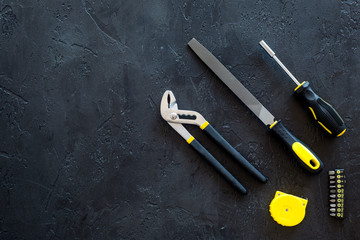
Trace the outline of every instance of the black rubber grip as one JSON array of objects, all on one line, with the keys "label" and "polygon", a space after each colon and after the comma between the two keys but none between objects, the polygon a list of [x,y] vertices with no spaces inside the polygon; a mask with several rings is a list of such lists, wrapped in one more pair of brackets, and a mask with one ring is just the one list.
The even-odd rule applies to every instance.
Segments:
[{"label": "black rubber grip", "polygon": [[289,132],[280,120],[269,130],[273,133],[281,140],[292,153],[297,160],[301,165],[303,167],[309,172],[314,174],[318,174],[323,168],[323,164],[313,151],[309,148],[302,142]]},{"label": "black rubber grip", "polygon": [[267,182],[267,178],[264,176],[252,165],[233,147],[210,125],[210,124],[203,129],[207,134],[208,134],[220,145],[227,151],[248,171],[259,180],[264,183]]},{"label": "black rubber grip", "polygon": [[243,194],[247,194],[247,190],[239,183],[237,179],[233,177],[231,173],[224,168],[205,148],[195,139],[189,144],[193,147],[193,148],[199,152],[205,159],[207,159],[210,164],[230,183],[238,190]]},{"label": "black rubber grip", "polygon": [[337,112],[331,105],[327,103],[314,92],[310,86],[309,82],[306,82],[299,87],[295,92],[296,96],[298,96],[301,100],[306,106],[311,108],[313,112],[312,113],[316,121],[323,125],[322,127],[325,127],[332,136],[337,136],[345,131],[346,127],[344,122]]}]

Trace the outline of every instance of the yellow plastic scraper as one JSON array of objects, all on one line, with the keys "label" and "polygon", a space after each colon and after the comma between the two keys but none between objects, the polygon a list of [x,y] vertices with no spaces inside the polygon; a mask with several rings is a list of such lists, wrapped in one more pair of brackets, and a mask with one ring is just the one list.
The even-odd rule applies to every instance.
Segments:
[{"label": "yellow plastic scraper", "polygon": [[278,191],[276,191],[274,198],[270,204],[270,208],[269,210],[271,215],[276,222],[283,226],[291,227],[297,225],[302,222],[305,216],[305,211],[308,201],[309,200],[292,195]]}]

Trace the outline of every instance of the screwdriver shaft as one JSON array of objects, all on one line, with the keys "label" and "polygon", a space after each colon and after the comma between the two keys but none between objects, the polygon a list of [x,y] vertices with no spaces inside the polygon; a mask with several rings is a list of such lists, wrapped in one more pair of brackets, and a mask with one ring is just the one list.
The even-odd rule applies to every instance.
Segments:
[{"label": "screwdriver shaft", "polygon": [[283,64],[276,56],[274,52],[272,50],[266,43],[263,39],[261,42],[260,40],[260,44],[272,58],[276,59],[275,60],[288,75],[297,85],[300,85],[299,81],[295,78],[292,74]]}]

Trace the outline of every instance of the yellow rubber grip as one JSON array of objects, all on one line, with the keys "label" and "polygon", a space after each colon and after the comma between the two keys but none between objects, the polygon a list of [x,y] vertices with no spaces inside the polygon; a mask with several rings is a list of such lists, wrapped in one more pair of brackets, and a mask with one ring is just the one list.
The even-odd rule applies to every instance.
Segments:
[{"label": "yellow rubber grip", "polygon": [[336,136],[339,137],[345,133],[346,129],[344,129],[341,133]]},{"label": "yellow rubber grip", "polygon": [[294,91],[295,91],[301,87],[306,81],[303,82],[294,89]]},{"label": "yellow rubber grip", "polygon": [[278,122],[279,121],[275,121],[274,123],[269,126],[270,129],[274,127]]},{"label": "yellow rubber grip", "polygon": [[333,133],[329,130],[329,129],[324,126],[326,125],[324,125],[319,121],[318,120],[319,125],[321,125],[325,130],[331,134]]},{"label": "yellow rubber grip", "polygon": [[192,144],[190,143],[195,139],[192,135],[190,138],[186,140],[188,144]]},{"label": "yellow rubber grip", "polygon": [[316,170],[317,169],[320,167],[320,163],[316,156],[311,152],[302,144],[299,142],[294,142],[292,145],[292,149],[302,162],[312,169]]},{"label": "yellow rubber grip", "polygon": [[209,122],[208,121],[204,122],[200,127],[202,131],[203,130],[209,125]]},{"label": "yellow rubber grip", "polygon": [[314,111],[310,106],[309,108],[313,115],[315,120],[317,120],[317,118]]}]

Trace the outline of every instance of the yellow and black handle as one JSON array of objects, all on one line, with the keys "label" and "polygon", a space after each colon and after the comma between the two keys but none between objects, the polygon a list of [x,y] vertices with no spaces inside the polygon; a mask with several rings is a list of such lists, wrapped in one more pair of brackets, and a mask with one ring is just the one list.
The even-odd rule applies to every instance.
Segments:
[{"label": "yellow and black handle", "polygon": [[187,141],[190,145],[208,161],[227,181],[243,194],[247,194],[247,191],[235,177],[233,177],[231,173],[227,170],[209,153],[194,137],[190,137]]},{"label": "yellow and black handle", "polygon": [[323,168],[323,164],[319,158],[311,151],[309,147],[308,147],[293,135],[287,130],[280,120],[276,121],[269,127],[271,132],[278,136],[285,144],[288,149],[290,150],[301,165],[303,167],[309,172],[314,174],[318,174]]},{"label": "yellow and black handle", "polygon": [[264,176],[252,165],[233,147],[211,126],[208,122],[205,122],[206,126],[202,125],[201,128],[203,130],[208,134],[221,146],[236,159],[239,164],[240,164],[255,177],[262,182],[265,183],[267,182],[267,178]]},{"label": "yellow and black handle", "polygon": [[344,134],[346,130],[346,127],[344,122],[335,109],[316,94],[312,89],[307,81],[305,81],[295,89],[295,93],[310,110],[315,120],[329,133],[334,136],[338,137]]}]

